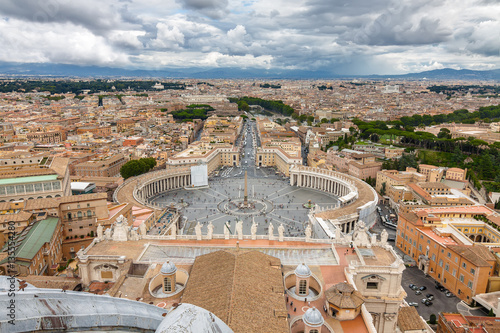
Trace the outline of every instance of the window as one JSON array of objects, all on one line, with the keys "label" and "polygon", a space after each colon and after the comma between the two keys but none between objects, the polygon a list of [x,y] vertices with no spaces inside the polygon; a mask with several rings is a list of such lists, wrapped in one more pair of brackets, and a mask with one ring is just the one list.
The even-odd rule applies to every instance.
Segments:
[{"label": "window", "polygon": [[422,251],[422,246],[423,245],[419,244],[419,251]]},{"label": "window", "polygon": [[470,271],[470,272],[473,276],[475,273],[475,269],[471,268]]},{"label": "window", "polygon": [[467,266],[465,262],[463,264],[462,262],[462,266],[465,270],[466,269],[466,265]]},{"label": "window", "polygon": [[452,275],[455,276],[456,276],[456,269],[453,269]]},{"label": "window", "polygon": [[308,332],[312,333],[316,333],[320,332],[316,329],[313,329]]},{"label": "window", "polygon": [[307,289],[306,291],[307,284],[306,280],[300,280],[299,285],[299,295],[306,295]]},{"label": "window", "polygon": [[87,216],[90,217],[92,216],[92,214],[91,210],[88,210],[87,212]]},{"label": "window", "polygon": [[458,257],[455,257],[455,263],[458,263]]},{"label": "window", "polygon": [[445,266],[445,270],[448,271],[449,271],[449,264],[446,264]]},{"label": "window", "polygon": [[472,281],[469,280],[467,285],[468,287],[468,288],[472,289],[473,288],[473,284]]},{"label": "window", "polygon": [[367,289],[378,289],[378,282],[367,282],[366,290]]},{"label": "window", "polygon": [[449,258],[451,258],[451,254],[449,251],[447,254],[448,259]]},{"label": "window", "polygon": [[460,282],[464,282],[464,275],[462,274],[461,273],[459,278]]},{"label": "window", "polygon": [[435,254],[433,254],[431,260],[435,262],[436,259]]},{"label": "window", "polygon": [[166,292],[170,292],[172,291],[172,287],[171,278],[169,277],[165,277],[164,280],[164,291]]}]

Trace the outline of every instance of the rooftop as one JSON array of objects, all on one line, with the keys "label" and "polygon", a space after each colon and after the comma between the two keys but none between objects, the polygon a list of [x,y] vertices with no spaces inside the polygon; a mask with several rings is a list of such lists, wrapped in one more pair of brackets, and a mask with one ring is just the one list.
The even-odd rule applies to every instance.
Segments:
[{"label": "rooftop", "polygon": [[36,176],[22,177],[10,178],[0,179],[0,185],[11,185],[29,183],[48,181],[52,181],[57,179],[58,175],[54,174],[55,175],[46,175]]}]

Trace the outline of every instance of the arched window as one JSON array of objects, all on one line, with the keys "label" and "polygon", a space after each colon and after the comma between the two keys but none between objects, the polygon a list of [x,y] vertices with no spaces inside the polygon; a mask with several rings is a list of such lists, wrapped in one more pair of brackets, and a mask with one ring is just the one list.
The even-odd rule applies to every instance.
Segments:
[{"label": "arched window", "polygon": [[172,291],[172,287],[171,278],[169,277],[165,277],[164,280],[164,291],[166,292],[170,292]]},{"label": "arched window", "polygon": [[308,332],[312,333],[318,333],[320,332],[316,329],[313,329]]},{"label": "arched window", "polygon": [[87,211],[87,216],[90,217],[92,216],[92,211],[90,210]]},{"label": "arched window", "polygon": [[69,220],[70,219],[72,218],[72,214],[70,213],[67,214]]},{"label": "arched window", "polygon": [[307,291],[306,289],[307,285],[307,284],[306,280],[301,280],[299,283],[299,295],[305,295]]},{"label": "arched window", "polygon": [[80,211],[79,210],[77,214],[78,218],[82,218],[82,212]]}]

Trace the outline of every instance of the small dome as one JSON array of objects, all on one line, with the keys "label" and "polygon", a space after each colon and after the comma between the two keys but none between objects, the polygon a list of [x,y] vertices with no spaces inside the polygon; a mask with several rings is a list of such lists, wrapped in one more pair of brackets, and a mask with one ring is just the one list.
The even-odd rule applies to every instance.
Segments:
[{"label": "small dome", "polygon": [[177,270],[175,264],[171,263],[168,261],[162,265],[161,270],[160,272],[163,274],[172,274],[176,272]]},{"label": "small dome", "polygon": [[302,319],[307,326],[312,327],[319,327],[323,325],[324,321],[324,320],[321,314],[317,309],[313,307],[314,308],[309,308],[304,314]]},{"label": "small dome", "polygon": [[306,277],[310,277],[312,273],[311,272],[310,268],[304,263],[298,265],[294,272],[295,272],[295,275],[305,278]]},{"label": "small dome", "polygon": [[170,310],[158,327],[155,332],[158,333],[179,332],[192,333],[204,332],[211,333],[233,333],[233,331],[220,319],[212,313],[200,307],[190,304],[184,303]]}]

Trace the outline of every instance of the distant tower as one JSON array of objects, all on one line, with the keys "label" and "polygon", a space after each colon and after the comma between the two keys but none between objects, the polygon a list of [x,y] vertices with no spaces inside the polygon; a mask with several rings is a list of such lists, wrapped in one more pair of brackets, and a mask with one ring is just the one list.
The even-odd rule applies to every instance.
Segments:
[{"label": "distant tower", "polygon": [[245,171],[245,179],[244,196],[244,207],[247,207],[248,205],[248,190],[247,186],[248,188],[247,179],[247,171]]}]

